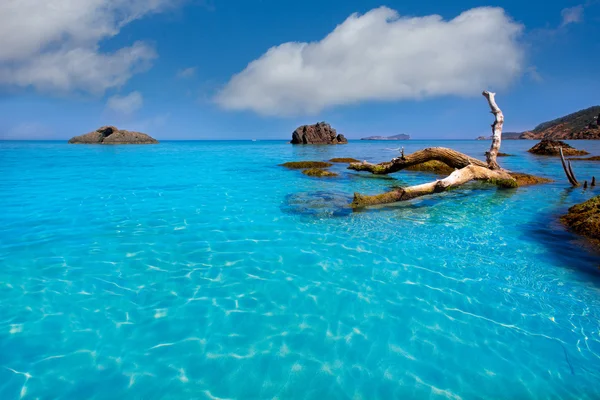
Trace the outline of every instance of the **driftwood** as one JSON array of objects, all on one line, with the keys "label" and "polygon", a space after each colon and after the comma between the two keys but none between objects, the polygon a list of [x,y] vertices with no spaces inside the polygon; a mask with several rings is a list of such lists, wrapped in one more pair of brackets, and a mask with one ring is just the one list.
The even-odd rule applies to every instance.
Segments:
[{"label": "driftwood", "polygon": [[576,178],[573,172],[570,160],[568,161],[568,165],[565,160],[562,147],[559,148],[559,149],[561,161],[563,168],[568,180],[574,187],[578,187],[579,183]]},{"label": "driftwood", "polygon": [[501,136],[504,119],[503,113],[495,102],[495,94],[484,90],[482,94],[487,100],[495,119],[492,125],[492,143],[490,149],[486,154],[487,163],[451,149],[439,147],[427,148],[405,156],[403,152],[401,156],[390,161],[376,164],[366,162],[350,164],[349,169],[360,171],[366,171],[376,174],[389,174],[420,164],[434,160],[442,162],[455,169],[450,175],[443,179],[409,187],[396,189],[386,193],[371,196],[355,193],[351,206],[355,208],[404,201],[431,194],[442,192],[474,180],[484,181],[505,188],[514,188],[524,184],[547,182],[549,180],[524,174],[515,173],[502,169],[496,161],[501,145]]},{"label": "driftwood", "polygon": [[492,125],[492,144],[489,151],[486,153],[486,157],[489,169],[496,170],[500,168],[496,160],[501,144],[501,136],[504,119],[503,113],[495,102],[495,93],[484,91],[482,94],[488,101],[492,113],[495,117],[495,121]]}]

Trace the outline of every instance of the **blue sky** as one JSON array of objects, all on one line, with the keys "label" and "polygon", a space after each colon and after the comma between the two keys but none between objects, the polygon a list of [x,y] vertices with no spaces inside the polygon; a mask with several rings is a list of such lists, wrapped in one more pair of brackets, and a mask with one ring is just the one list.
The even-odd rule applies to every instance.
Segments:
[{"label": "blue sky", "polygon": [[109,124],[127,129],[144,131],[159,139],[289,139],[296,126],[326,120],[349,138],[406,133],[415,139],[444,138],[472,138],[489,133],[491,118],[481,90],[492,89],[506,117],[505,132],[532,129],[537,123],[600,103],[600,2],[546,1],[543,6],[524,1],[499,1],[492,3],[477,1],[307,1],[245,0],[55,0],[50,6],[46,0],[12,0],[0,4],[0,139],[67,139]]}]

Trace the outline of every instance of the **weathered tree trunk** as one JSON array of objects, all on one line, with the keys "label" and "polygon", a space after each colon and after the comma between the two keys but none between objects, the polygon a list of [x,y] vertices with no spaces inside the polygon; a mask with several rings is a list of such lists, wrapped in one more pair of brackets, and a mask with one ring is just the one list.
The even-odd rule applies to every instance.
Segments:
[{"label": "weathered tree trunk", "polygon": [[504,117],[502,112],[495,101],[495,94],[484,90],[483,95],[488,101],[491,111],[496,118],[492,126],[492,143],[490,149],[486,154],[487,163],[451,149],[438,147],[424,149],[409,155],[395,158],[389,162],[374,164],[365,162],[361,163],[353,163],[347,168],[359,171],[368,171],[374,174],[387,174],[399,171],[414,165],[420,164],[433,160],[441,161],[456,170],[444,179],[408,187],[377,195],[369,196],[355,193],[351,206],[356,208],[380,204],[384,204],[408,200],[418,197],[444,191],[454,187],[459,186],[473,180],[480,180],[489,182],[502,187],[518,187],[517,180],[507,171],[501,169],[496,160],[501,144],[501,136]]},{"label": "weathered tree trunk", "polygon": [[488,101],[491,111],[495,115],[495,120],[492,125],[492,143],[490,149],[486,154],[488,168],[494,170],[501,169],[496,160],[501,144],[501,137],[504,117],[502,112],[495,101],[495,93],[484,91],[482,94]]},{"label": "weathered tree trunk", "polygon": [[487,164],[477,159],[448,148],[438,147],[433,147],[420,150],[407,156],[401,156],[390,161],[378,164],[373,164],[365,162],[361,163],[353,163],[347,168],[359,171],[368,171],[374,174],[388,174],[396,172],[414,165],[422,164],[422,163],[433,160],[441,161],[451,167],[459,169],[471,165],[476,165],[487,168]]},{"label": "weathered tree trunk", "polygon": [[493,170],[477,165],[469,165],[461,169],[458,169],[444,179],[399,189],[385,193],[371,196],[355,193],[353,203],[350,205],[354,208],[366,207],[372,205],[385,204],[408,200],[425,195],[442,192],[454,187],[459,186],[473,180],[478,180],[487,181],[502,187],[511,187],[513,188],[517,186],[516,180],[507,172],[503,170]]}]

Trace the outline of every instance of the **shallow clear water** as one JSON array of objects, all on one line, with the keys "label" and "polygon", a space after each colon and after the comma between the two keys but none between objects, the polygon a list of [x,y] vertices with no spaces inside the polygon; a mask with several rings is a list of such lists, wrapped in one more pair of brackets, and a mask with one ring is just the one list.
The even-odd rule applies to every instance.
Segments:
[{"label": "shallow clear water", "polygon": [[[583,247],[581,240],[565,231],[557,219],[569,206],[593,196],[595,191],[568,188],[558,159],[526,154],[533,141],[505,141],[501,149],[516,156],[499,159],[505,167],[556,178],[556,183],[513,190],[497,190],[475,185],[399,205],[353,213],[347,207],[353,192],[376,193],[390,187],[432,180],[432,174],[401,172],[388,177],[364,176],[335,165],[342,177],[331,179],[313,178],[276,166],[282,162],[348,156],[375,161],[387,160],[399,154],[393,148],[403,145],[408,152],[431,145],[450,146],[480,158],[490,143],[473,141],[353,142],[345,146],[295,147],[283,142],[168,142],[155,146],[72,146],[55,142],[0,142],[0,398],[135,398],[344,399],[449,398],[453,399],[600,398],[600,257]],[[600,163],[577,162],[573,165],[580,180],[600,175]],[[600,155],[599,142],[573,143]]]}]

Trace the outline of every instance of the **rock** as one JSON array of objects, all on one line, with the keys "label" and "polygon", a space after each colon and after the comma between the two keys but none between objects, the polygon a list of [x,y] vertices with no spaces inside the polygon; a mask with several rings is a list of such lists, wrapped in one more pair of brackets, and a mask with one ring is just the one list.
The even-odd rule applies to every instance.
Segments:
[{"label": "rock", "polygon": [[590,154],[586,151],[576,149],[564,142],[556,140],[544,139],[542,141],[534,146],[528,150],[531,153],[538,155],[542,155],[559,156],[560,154],[559,148],[563,148],[563,153],[565,156],[580,155],[585,155]]},{"label": "rock", "polygon": [[581,158],[570,158],[569,161],[573,160],[586,161],[600,161],[600,156],[591,156],[593,157]]},{"label": "rock", "polygon": [[80,136],[76,136],[69,140],[69,144],[155,144],[159,143],[158,141],[148,135],[144,134],[144,133],[121,130],[113,126],[104,126],[92,132]]},{"label": "rock", "polygon": [[508,173],[516,180],[518,186],[526,186],[536,184],[554,182],[550,179],[536,176],[523,173],[513,172]]},{"label": "rock", "polygon": [[477,140],[490,140],[492,139],[491,135],[490,137],[482,136],[480,136],[475,139]]},{"label": "rock", "polygon": [[583,203],[574,206],[569,209],[567,214],[561,217],[561,221],[576,233],[584,236],[591,240],[595,244],[600,247],[600,196],[596,196]]},{"label": "rock", "polygon": [[349,163],[360,162],[359,160],[352,158],[333,158],[328,161],[335,163]]},{"label": "rock", "polygon": [[341,134],[337,134],[336,130],[334,129],[328,124],[324,122],[321,122],[313,125],[305,125],[298,128],[293,132],[291,143],[294,144],[343,144],[347,143],[347,139]]},{"label": "rock", "polygon": [[334,164],[330,163],[321,161],[295,161],[291,162],[287,162],[280,165],[290,169],[299,169],[320,168],[327,168],[332,166]]},{"label": "rock", "polygon": [[317,177],[333,177],[338,176],[338,174],[324,169],[318,168],[309,168],[311,169],[306,169],[302,171],[302,173],[308,176]]},{"label": "rock", "polygon": [[449,174],[454,172],[454,168],[451,167],[444,163],[440,161],[435,160],[431,160],[423,163],[410,166],[404,169],[411,171],[430,172],[440,174]]}]

